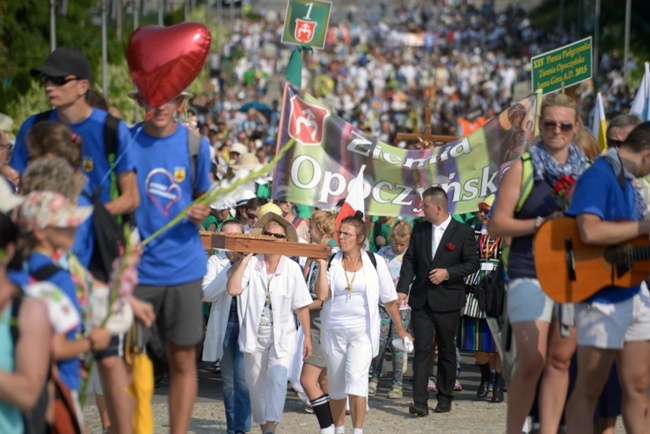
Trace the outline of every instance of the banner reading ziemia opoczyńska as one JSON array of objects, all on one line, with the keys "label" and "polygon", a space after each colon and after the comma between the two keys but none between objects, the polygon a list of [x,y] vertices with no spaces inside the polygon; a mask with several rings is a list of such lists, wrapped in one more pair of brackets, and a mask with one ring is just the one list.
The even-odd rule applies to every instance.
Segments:
[{"label": "banner reading ziemia opoczy\u0144ska", "polygon": [[285,86],[278,142],[278,149],[293,138],[296,143],[276,165],[273,178],[273,196],[280,190],[286,191],[291,202],[330,208],[347,195],[349,183],[364,165],[366,212],[370,215],[401,216],[421,215],[419,193],[432,185],[440,185],[449,192],[451,213],[475,212],[482,199],[495,192],[503,172],[535,136],[538,105],[538,95],[533,94],[510,107],[469,136],[439,147],[422,150],[407,150],[383,143],[361,132],[311,96],[287,83]]}]

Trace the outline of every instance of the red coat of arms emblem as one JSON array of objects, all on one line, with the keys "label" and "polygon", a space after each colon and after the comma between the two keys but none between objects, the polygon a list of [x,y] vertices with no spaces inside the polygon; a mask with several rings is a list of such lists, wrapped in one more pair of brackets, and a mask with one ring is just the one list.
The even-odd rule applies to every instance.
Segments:
[{"label": "red coat of arms emblem", "polygon": [[329,111],[322,107],[308,103],[296,95],[291,98],[291,108],[289,120],[289,135],[304,145],[311,146],[320,146],[323,140],[325,121],[329,115]]},{"label": "red coat of arms emblem", "polygon": [[311,42],[314,37],[315,28],[318,23],[314,21],[307,20],[303,18],[297,18],[294,31],[294,38],[298,41],[302,43],[307,43]]}]

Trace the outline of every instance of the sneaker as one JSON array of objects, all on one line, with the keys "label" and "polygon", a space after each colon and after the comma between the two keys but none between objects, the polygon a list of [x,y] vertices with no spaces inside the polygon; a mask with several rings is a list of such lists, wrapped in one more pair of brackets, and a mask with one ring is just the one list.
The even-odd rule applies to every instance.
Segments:
[{"label": "sneaker", "polygon": [[368,386],[368,395],[371,396],[375,396],[377,391],[378,385],[378,379],[374,378],[370,380]]},{"label": "sneaker", "polygon": [[462,386],[457,379],[455,380],[454,391],[461,391],[463,390]]},{"label": "sneaker", "polygon": [[401,399],[403,396],[402,386],[398,386],[394,385],[388,393],[387,396],[390,399]]},{"label": "sneaker", "polygon": [[310,414],[314,414],[314,411],[312,406],[310,405],[306,405],[305,410],[306,413]]},{"label": "sneaker", "polygon": [[436,379],[437,378],[432,375],[429,376],[429,377],[427,389],[430,392],[437,392]]}]

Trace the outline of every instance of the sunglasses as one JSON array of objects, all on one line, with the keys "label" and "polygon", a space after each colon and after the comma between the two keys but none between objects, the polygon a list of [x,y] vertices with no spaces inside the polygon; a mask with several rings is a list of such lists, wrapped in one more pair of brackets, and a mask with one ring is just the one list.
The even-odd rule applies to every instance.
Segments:
[{"label": "sunglasses", "polygon": [[68,78],[64,77],[55,77],[46,75],[42,75],[42,82],[45,84],[49,82],[56,86],[62,86],[72,81],[81,80],[83,80],[81,78],[77,77]]},{"label": "sunglasses", "polygon": [[558,122],[547,120],[542,123],[545,130],[550,131],[555,131],[556,127],[560,126],[559,127],[562,132],[568,132],[572,130],[574,125],[573,123],[565,122]]},{"label": "sunglasses", "polygon": [[625,142],[621,140],[611,139],[610,139],[608,137],[607,142],[610,147],[619,147]]},{"label": "sunglasses", "polygon": [[271,232],[265,230],[265,231],[262,232],[262,235],[269,236],[271,236],[277,239],[286,239],[287,237],[286,235],[282,234],[275,233]]},{"label": "sunglasses", "polygon": [[249,220],[253,220],[258,219],[258,215],[257,215],[250,213],[246,213],[246,215]]}]

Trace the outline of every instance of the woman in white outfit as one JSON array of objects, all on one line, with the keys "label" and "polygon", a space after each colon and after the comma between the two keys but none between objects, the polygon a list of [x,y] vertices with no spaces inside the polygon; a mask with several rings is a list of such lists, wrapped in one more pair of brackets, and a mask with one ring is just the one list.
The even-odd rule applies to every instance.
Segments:
[{"label": "woman in white outfit", "polygon": [[[319,260],[320,271],[316,289],[319,299],[325,302],[321,313],[322,325],[321,344],[326,357],[331,408],[336,434],[344,433],[346,398],[349,397],[354,434],[362,434],[368,393],[368,376],[371,360],[379,351],[380,318],[379,305],[381,301],[395,324],[400,338],[411,337],[403,328],[396,301],[397,296],[392,277],[383,258],[363,250],[367,232],[362,213],[358,212],[354,216],[343,219],[338,234],[340,251],[329,261]],[[368,255],[374,255],[374,260]]]},{"label": "woman in white outfit", "polygon": [[[264,434],[273,434],[277,425],[281,421],[285,401],[289,368],[297,347],[297,335],[293,312],[297,316],[305,335],[302,351],[304,359],[311,356],[310,320],[308,307],[312,302],[300,266],[284,255],[258,255],[248,254],[228,271],[227,289],[229,294],[238,297],[238,310],[241,320],[241,329],[239,337],[239,346],[244,355],[244,364],[246,371],[246,381],[250,394],[252,418],[259,424]],[[297,242],[298,238],[295,229],[287,220],[276,214],[269,212],[259,219],[252,229],[262,229],[262,234],[275,237],[278,242],[286,241]]]}]

